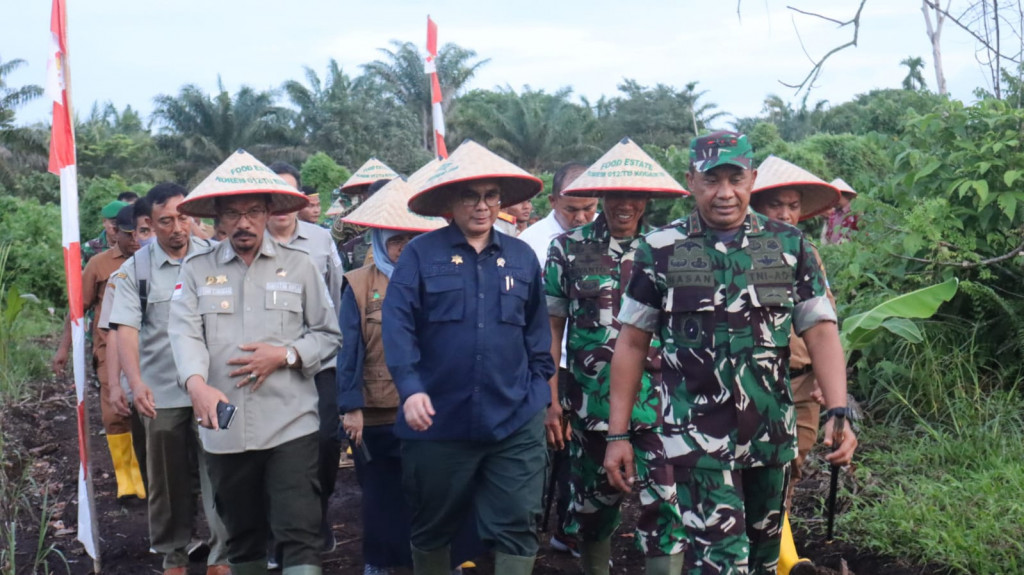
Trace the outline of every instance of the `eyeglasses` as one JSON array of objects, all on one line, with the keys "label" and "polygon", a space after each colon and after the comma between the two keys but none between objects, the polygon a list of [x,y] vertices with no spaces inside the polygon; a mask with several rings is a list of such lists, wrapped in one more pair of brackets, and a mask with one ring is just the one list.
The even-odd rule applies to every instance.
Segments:
[{"label": "eyeglasses", "polygon": [[459,198],[460,205],[467,207],[476,207],[481,200],[489,207],[493,207],[501,204],[501,196],[500,191],[489,191],[482,195],[467,190],[460,193]]},{"label": "eyeglasses", "polygon": [[249,221],[255,221],[261,219],[266,216],[268,212],[266,208],[253,208],[245,212],[241,212],[234,210],[224,210],[219,216],[220,221],[231,224],[238,222],[244,215]]}]

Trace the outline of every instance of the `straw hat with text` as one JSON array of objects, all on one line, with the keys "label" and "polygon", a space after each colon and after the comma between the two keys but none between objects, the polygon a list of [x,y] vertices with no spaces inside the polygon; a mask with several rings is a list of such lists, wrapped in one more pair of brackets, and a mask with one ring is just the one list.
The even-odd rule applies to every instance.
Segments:
[{"label": "straw hat with text", "polygon": [[390,180],[399,177],[399,174],[379,160],[375,158],[369,158],[340,188],[340,192],[348,194],[359,194],[364,193],[369,186],[378,180]]},{"label": "straw hat with text", "polygon": [[801,192],[801,221],[821,214],[839,202],[839,190],[832,185],[802,168],[771,154],[757,167],[757,175],[752,193],[758,193],[774,189],[793,189]]},{"label": "straw hat with text", "polygon": [[424,232],[442,228],[448,224],[443,218],[421,216],[410,211],[408,207],[409,199],[417,192],[404,178],[399,177],[392,180],[350,213],[341,218],[343,222],[354,225],[385,229],[418,232]]},{"label": "straw hat with text", "polygon": [[564,195],[578,197],[600,197],[609,192],[632,192],[641,193],[652,198],[678,197],[690,194],[654,160],[635,143],[627,137],[623,139],[607,152],[560,193]]},{"label": "straw hat with text", "polygon": [[230,156],[197,186],[188,195],[179,205],[180,212],[193,217],[216,217],[215,198],[252,194],[268,194],[270,199],[270,212],[275,215],[284,214],[297,211],[307,206],[309,202],[308,197],[290,185],[249,153],[239,149]]},{"label": "straw hat with text", "polygon": [[475,142],[467,139],[445,160],[440,163],[432,175],[423,182],[421,190],[409,200],[409,208],[416,213],[428,216],[442,216],[450,212],[451,192],[459,188],[458,184],[476,180],[497,180],[501,188],[501,201],[503,205],[513,205],[527,200],[538,194],[544,188],[541,180]]}]

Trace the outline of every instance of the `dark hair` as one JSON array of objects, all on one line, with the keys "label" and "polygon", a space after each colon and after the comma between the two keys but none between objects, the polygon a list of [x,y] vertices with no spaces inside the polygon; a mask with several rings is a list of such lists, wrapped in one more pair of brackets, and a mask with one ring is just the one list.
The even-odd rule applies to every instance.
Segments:
[{"label": "dark hair", "polygon": [[[272,202],[272,195],[268,193],[253,192],[251,193],[227,196],[216,196],[213,198],[214,204],[214,210],[219,215],[224,208],[224,203],[230,200],[253,198],[262,200],[266,205],[269,210]],[[216,215],[214,219],[219,219]]]},{"label": "dark hair", "polygon": [[126,191],[121,193],[117,196],[117,200],[130,203],[139,199],[139,195],[133,191]]},{"label": "dark hair", "polygon": [[271,164],[268,168],[275,173],[279,175],[286,174],[293,176],[296,181],[296,187],[301,189],[301,175],[298,169],[286,162],[279,161]]},{"label": "dark hair", "polygon": [[178,184],[170,182],[165,182],[156,185],[148,191],[145,198],[149,204],[148,210],[151,212],[153,206],[157,205],[162,206],[171,198],[179,196],[187,196],[187,190],[182,186]]},{"label": "dark hair", "polygon": [[305,185],[300,187],[300,191],[304,194],[308,196],[318,195],[318,192],[314,186]]},{"label": "dark hair", "polygon": [[365,193],[367,198],[371,196],[382,188],[386,185],[392,180],[388,179],[380,179],[375,181],[367,188]]},{"label": "dark hair", "polygon": [[150,217],[152,212],[151,205],[147,197],[142,197],[132,204],[133,212],[133,216],[136,220],[141,217]]},{"label": "dark hair", "polygon": [[569,162],[560,167],[554,174],[552,184],[552,194],[556,197],[560,196],[561,192],[571,182],[565,182],[570,174],[586,170],[589,166],[580,162]]}]

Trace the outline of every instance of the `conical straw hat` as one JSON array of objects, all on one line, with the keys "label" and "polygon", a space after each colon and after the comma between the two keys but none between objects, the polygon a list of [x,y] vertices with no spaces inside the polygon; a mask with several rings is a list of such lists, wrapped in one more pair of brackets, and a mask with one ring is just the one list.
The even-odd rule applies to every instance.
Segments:
[{"label": "conical straw hat", "polygon": [[417,191],[403,177],[393,179],[349,214],[342,218],[343,222],[355,225],[386,229],[420,232],[424,232],[442,228],[448,224],[444,219],[437,217],[426,217],[411,212],[408,207],[408,201]]},{"label": "conical straw hat", "polygon": [[635,143],[628,138],[624,138],[607,152],[560,193],[565,195],[579,197],[599,197],[610,191],[643,193],[656,198],[663,197],[678,197],[689,193],[655,161]]},{"label": "conical straw hat", "polygon": [[338,215],[344,212],[345,207],[342,203],[341,199],[339,198],[332,203],[326,212],[325,216],[333,216]]},{"label": "conical straw hat", "polygon": [[846,194],[853,196],[858,196],[857,192],[846,182],[841,178],[835,178],[831,183],[831,185],[838,189],[841,193]]},{"label": "conical straw hat", "polygon": [[839,199],[839,192],[835,187],[802,168],[771,154],[757,167],[757,175],[752,193],[757,193],[772,189],[787,188],[801,191],[801,203],[802,211],[800,220],[804,220],[820,214],[835,205]]},{"label": "conical straw hat", "polygon": [[409,200],[410,210],[423,215],[434,216],[442,216],[450,211],[449,193],[454,184],[468,181],[494,179],[500,182],[502,204],[507,206],[517,204],[527,200],[538,194],[544,188],[541,180],[475,142],[467,139],[444,161],[438,166],[434,172],[422,185],[422,189]]},{"label": "conical straw hat", "polygon": [[437,168],[442,162],[437,158],[435,157],[426,164],[411,174],[407,179],[407,184],[417,190],[433,175]]},{"label": "conical straw hat", "polygon": [[179,205],[179,211],[187,215],[198,217],[217,217],[214,198],[253,194],[270,194],[270,210],[273,215],[293,212],[307,206],[309,202],[307,197],[285,181],[249,153],[239,149],[230,156],[197,186],[188,195]]},{"label": "conical straw hat", "polygon": [[361,166],[340,188],[343,193],[352,194],[356,194],[364,192],[368,187],[376,181],[384,179],[389,180],[399,177],[400,175],[376,158],[371,158]]}]

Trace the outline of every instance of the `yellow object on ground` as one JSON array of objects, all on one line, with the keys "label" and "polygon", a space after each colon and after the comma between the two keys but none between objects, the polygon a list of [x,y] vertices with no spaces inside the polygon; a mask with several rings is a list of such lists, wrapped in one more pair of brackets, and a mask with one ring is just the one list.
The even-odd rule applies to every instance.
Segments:
[{"label": "yellow object on ground", "polygon": [[112,459],[117,485],[117,498],[135,496],[141,499],[146,499],[146,492],[138,462],[135,455],[131,433],[106,435]]},{"label": "yellow object on ground", "polygon": [[[806,567],[810,568],[813,574],[813,565],[809,560],[800,558],[795,547],[795,543],[787,512],[783,521],[779,560],[777,570],[777,575],[797,575]],[[800,564],[800,568],[796,567]]]}]

